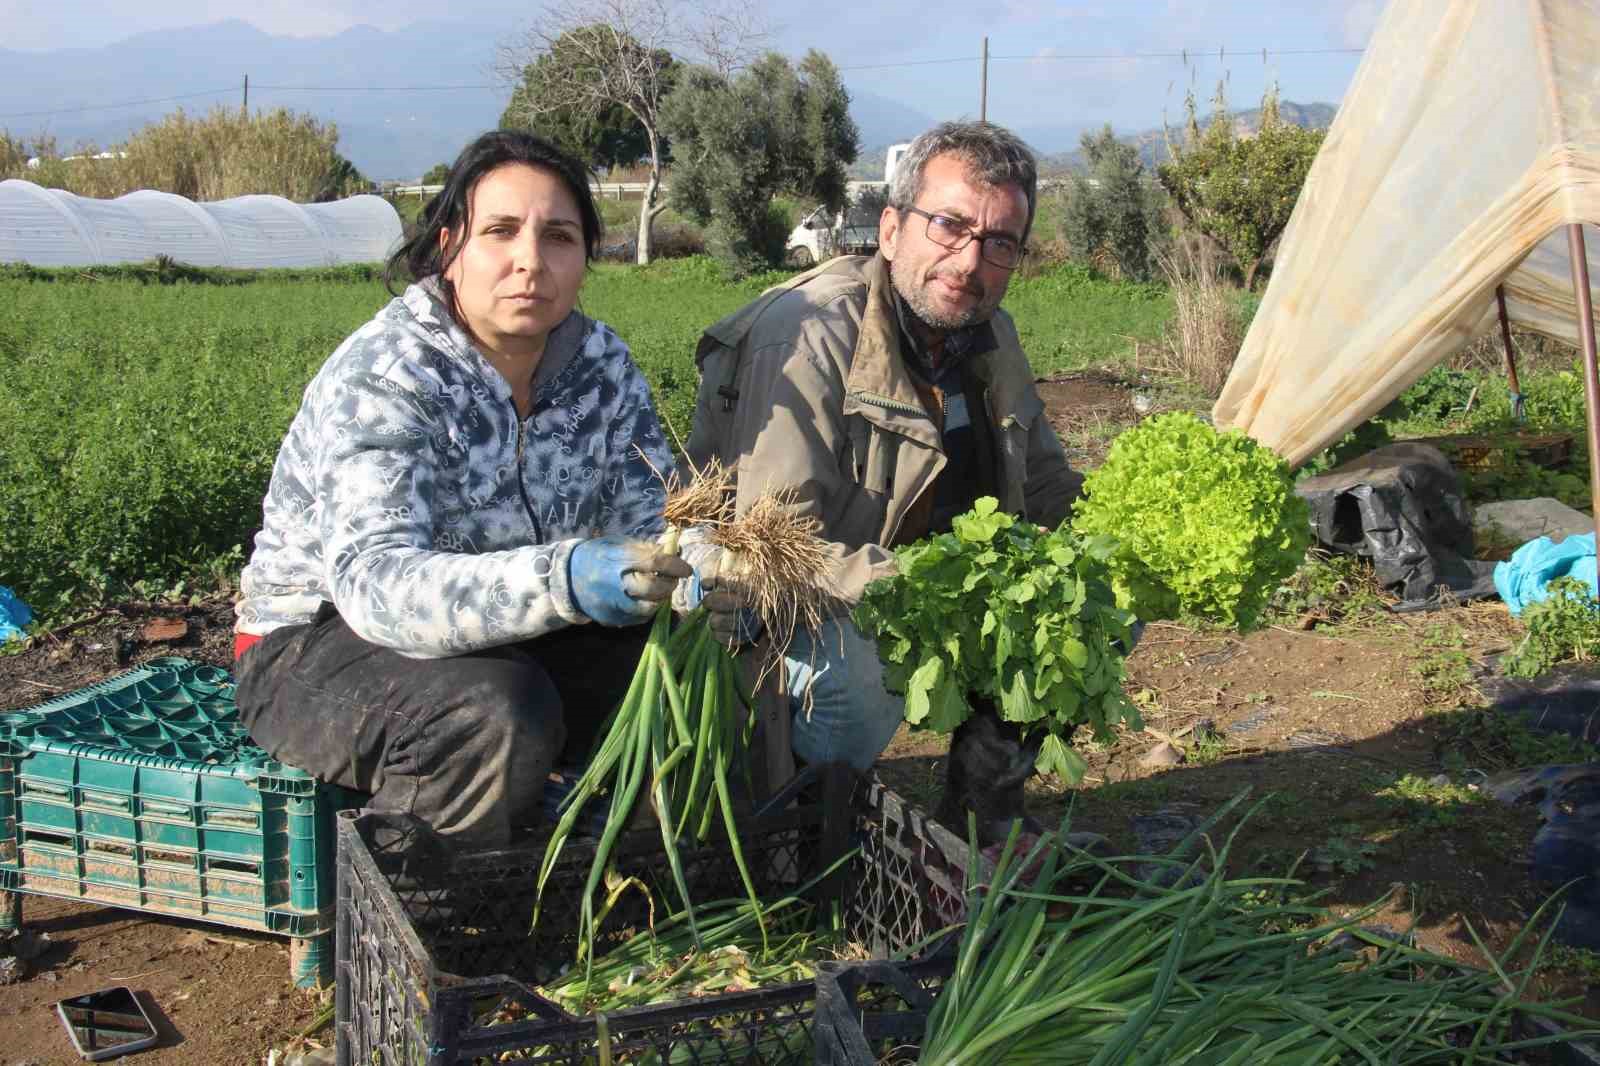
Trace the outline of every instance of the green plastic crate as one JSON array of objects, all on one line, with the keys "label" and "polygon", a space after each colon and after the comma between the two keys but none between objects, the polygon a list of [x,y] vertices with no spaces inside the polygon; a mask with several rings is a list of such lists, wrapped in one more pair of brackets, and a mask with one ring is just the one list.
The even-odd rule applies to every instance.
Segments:
[{"label": "green plastic crate", "polygon": [[[218,667],[167,658],[21,712],[0,713],[0,891],[85,900],[290,936],[294,979],[302,986],[331,980],[335,898],[333,814],[345,794],[271,758],[253,743],[238,721],[230,676]],[[0,926],[20,923],[20,899],[0,900]]]}]

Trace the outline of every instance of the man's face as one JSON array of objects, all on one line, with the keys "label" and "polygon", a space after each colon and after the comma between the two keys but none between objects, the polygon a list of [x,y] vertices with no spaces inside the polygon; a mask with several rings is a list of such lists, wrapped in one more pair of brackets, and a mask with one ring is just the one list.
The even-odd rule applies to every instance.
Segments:
[{"label": "man's face", "polygon": [[[928,239],[928,218],[911,212],[902,215],[891,205],[880,216],[880,252],[890,261],[891,277],[897,291],[926,326],[945,332],[987,320],[1000,304],[1013,271],[990,264],[981,257],[980,241],[972,240],[957,252]],[[924,169],[921,191],[914,206],[925,212],[955,219],[977,233],[1009,236],[1021,243],[1029,211],[1025,192],[1017,185],[987,186],[972,180],[967,161],[955,154],[942,153],[931,158]]]}]

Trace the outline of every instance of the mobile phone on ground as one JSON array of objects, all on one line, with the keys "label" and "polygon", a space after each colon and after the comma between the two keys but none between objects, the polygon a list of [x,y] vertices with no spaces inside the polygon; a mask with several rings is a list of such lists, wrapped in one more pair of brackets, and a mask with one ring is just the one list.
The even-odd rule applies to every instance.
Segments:
[{"label": "mobile phone on ground", "polygon": [[157,1040],[156,1028],[131,988],[123,985],[59,1000],[56,1009],[76,1049],[85,1060],[97,1061],[109,1059],[153,1046]]}]

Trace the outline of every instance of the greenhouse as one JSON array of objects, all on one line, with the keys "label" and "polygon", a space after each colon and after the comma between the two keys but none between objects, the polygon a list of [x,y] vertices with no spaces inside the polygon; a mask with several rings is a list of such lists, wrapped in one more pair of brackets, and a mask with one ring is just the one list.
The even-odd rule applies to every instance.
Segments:
[{"label": "greenhouse", "polygon": [[380,196],[362,195],[330,203],[300,204],[273,195],[254,195],[213,202],[197,202],[169,193],[143,189],[112,200],[93,199],[19,180],[0,180],[0,262],[19,262],[42,267],[85,266],[147,261],[161,255],[189,265],[240,268],[303,267],[384,260],[402,238],[402,225],[394,208]]}]

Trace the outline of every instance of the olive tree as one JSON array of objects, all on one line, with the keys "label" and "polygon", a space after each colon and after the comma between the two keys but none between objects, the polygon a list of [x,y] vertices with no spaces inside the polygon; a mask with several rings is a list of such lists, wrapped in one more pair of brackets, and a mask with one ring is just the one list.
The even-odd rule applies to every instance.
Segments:
[{"label": "olive tree", "polygon": [[771,198],[783,191],[839,209],[846,200],[848,167],[857,158],[858,131],[849,114],[849,97],[832,62],[822,53],[812,49],[797,66],[779,54],[769,53],[732,78],[703,67],[688,71],[666,104],[665,124],[676,145],[671,200],[682,211],[708,227],[708,246],[733,277],[781,263],[787,224],[775,214]]},{"label": "olive tree", "polygon": [[1062,232],[1076,254],[1098,263],[1108,258],[1123,276],[1141,280],[1150,277],[1153,262],[1152,241],[1160,234],[1160,189],[1152,181],[1135,146],[1117,140],[1108,124],[1100,132],[1083,134],[1080,141],[1087,173],[1073,175],[1071,189],[1062,220]]},{"label": "olive tree", "polygon": [[[638,223],[637,262],[650,262],[652,224],[666,206],[660,192],[666,154],[661,106],[675,84],[679,59],[702,63],[726,75],[737,69],[767,32],[752,7],[729,0],[552,0],[520,36],[499,46],[497,72],[513,89],[512,104],[501,123],[541,128],[541,122],[570,128],[615,129],[616,108],[630,116],[643,140],[638,158],[647,160],[649,170]],[[579,153],[593,161],[593,152]]]}]

